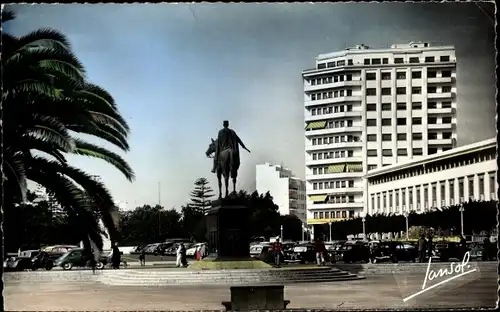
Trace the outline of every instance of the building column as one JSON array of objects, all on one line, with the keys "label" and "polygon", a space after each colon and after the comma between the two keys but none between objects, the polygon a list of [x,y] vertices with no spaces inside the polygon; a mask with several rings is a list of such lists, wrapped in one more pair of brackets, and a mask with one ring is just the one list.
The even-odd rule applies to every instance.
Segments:
[{"label": "building column", "polygon": [[488,172],[485,172],[484,175],[484,183],[485,197],[485,201],[487,201],[491,200],[490,191],[490,176]]},{"label": "building column", "polygon": [[464,202],[468,202],[469,200],[469,180],[468,176],[464,176]]},{"label": "building column", "polygon": [[454,205],[458,205],[460,200],[459,185],[459,179],[457,178],[455,178],[454,183]]},{"label": "building column", "polygon": [[479,176],[478,174],[474,174],[473,178],[474,182],[474,191],[473,189],[474,199],[476,200],[480,200],[479,187]]},{"label": "building column", "polygon": [[414,186],[412,188],[412,195],[413,199],[412,197],[413,205],[413,211],[416,211],[417,207],[417,188],[418,187]]},{"label": "building column", "polygon": [[436,203],[438,208],[441,208],[443,206],[441,200],[441,182],[439,181],[437,181],[436,186]]},{"label": "building column", "polygon": [[406,211],[410,211],[409,208],[409,188],[405,187],[405,201]]},{"label": "building column", "polygon": [[445,206],[449,206],[451,205],[450,200],[450,184],[448,179],[446,180],[445,181]]},{"label": "building column", "polygon": [[403,207],[403,202],[402,189],[399,189],[399,212],[402,213],[404,212]]},{"label": "building column", "polygon": [[427,197],[428,203],[428,208],[426,209],[431,209],[429,208],[433,207],[432,192],[432,185],[430,182],[427,187],[428,187],[428,199]]},{"label": "building column", "polygon": [[421,211],[425,211],[425,196],[424,185],[422,185],[424,184],[420,185],[420,209]]},{"label": "building column", "polygon": [[496,170],[494,173],[495,179],[495,187],[494,192],[495,196],[494,198],[496,201],[497,197],[497,192],[498,188],[497,175],[498,174]]},{"label": "building column", "polygon": [[396,191],[394,190],[390,191],[392,192],[393,198],[392,207],[393,205],[393,210],[395,213],[399,213],[399,212],[396,205]]}]

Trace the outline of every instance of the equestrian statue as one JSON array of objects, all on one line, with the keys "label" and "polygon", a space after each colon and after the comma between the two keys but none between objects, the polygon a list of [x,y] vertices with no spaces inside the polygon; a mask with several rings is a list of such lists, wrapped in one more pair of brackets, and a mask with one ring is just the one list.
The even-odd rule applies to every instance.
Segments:
[{"label": "equestrian statue", "polygon": [[248,152],[250,152],[233,129],[229,129],[229,123],[227,120],[223,122],[223,128],[219,132],[216,140],[212,139],[206,152],[206,156],[210,158],[213,154],[213,167],[212,172],[217,174],[219,190],[219,199],[222,199],[222,186],[221,177],[224,176],[225,186],[225,197],[228,197],[228,191],[229,177],[231,177],[233,182],[233,194],[236,193],[236,185],[237,175],[240,163],[239,145]]}]

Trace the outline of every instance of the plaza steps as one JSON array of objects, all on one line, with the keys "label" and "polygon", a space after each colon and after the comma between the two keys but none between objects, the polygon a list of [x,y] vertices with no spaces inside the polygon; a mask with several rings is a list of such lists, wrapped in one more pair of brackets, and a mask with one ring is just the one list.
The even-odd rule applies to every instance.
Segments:
[{"label": "plaza steps", "polygon": [[[356,264],[336,264],[335,267],[353,274],[359,274],[364,276],[386,274],[425,274],[428,264],[427,262],[423,263],[392,263],[382,262],[384,263],[366,264],[368,263]],[[474,269],[485,274],[497,273],[499,266],[497,261],[471,261],[467,264],[470,265],[469,269]],[[444,269],[449,269],[452,262],[441,262],[437,261],[431,263],[431,269],[435,270]],[[461,263],[461,261],[456,261],[453,263]]]},{"label": "plaza steps", "polygon": [[232,270],[212,270],[194,271],[188,270],[184,271],[180,270],[132,270],[104,271],[98,276],[97,280],[102,283],[109,285],[122,286],[157,286],[180,285],[249,285],[283,284],[321,282],[331,282],[364,279],[354,274],[334,268],[324,267],[319,268],[305,269],[260,269],[248,270],[244,269]]}]

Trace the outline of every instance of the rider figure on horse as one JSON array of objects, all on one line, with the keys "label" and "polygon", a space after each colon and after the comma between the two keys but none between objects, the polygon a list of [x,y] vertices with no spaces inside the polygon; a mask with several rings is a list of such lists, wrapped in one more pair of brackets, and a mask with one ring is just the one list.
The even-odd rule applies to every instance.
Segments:
[{"label": "rider figure on horse", "polygon": [[239,163],[239,145],[241,145],[246,151],[250,152],[246,147],[234,130],[229,129],[229,121],[225,120],[223,123],[223,129],[220,130],[217,137],[217,142],[215,150],[215,155],[214,157],[212,173],[216,173],[217,169],[219,157],[219,153],[229,148],[233,150],[234,159],[232,160]]}]

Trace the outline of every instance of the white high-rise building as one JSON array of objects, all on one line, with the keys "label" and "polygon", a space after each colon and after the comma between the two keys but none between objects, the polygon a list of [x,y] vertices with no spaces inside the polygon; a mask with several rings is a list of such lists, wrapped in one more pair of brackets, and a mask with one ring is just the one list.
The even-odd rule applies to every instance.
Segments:
[{"label": "white high-rise building", "polygon": [[305,181],[293,176],[292,171],[283,167],[267,163],[256,165],[256,190],[260,195],[269,191],[275,204],[279,207],[279,213],[282,215],[295,215],[304,222],[306,221],[306,190]]},{"label": "white high-rise building", "polygon": [[343,51],[319,55],[316,59],[316,68],[303,71],[305,111],[305,144],[308,224],[326,223],[366,214],[368,201],[367,182],[362,178],[370,170],[410,160],[414,160],[456,147],[456,62],[454,46],[434,46],[428,43],[414,42],[407,44],[396,44],[384,49],[374,49],[361,45]]}]

